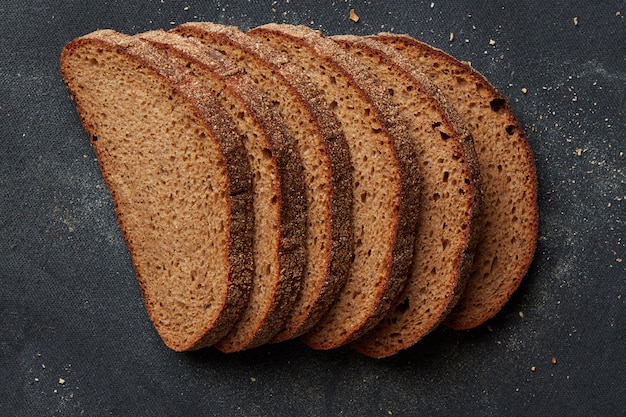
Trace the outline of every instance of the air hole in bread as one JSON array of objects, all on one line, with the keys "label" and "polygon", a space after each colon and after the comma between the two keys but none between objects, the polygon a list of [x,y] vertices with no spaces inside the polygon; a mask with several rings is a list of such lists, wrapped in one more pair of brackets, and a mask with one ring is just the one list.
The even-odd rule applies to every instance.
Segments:
[{"label": "air hole in bread", "polygon": [[515,132],[515,126],[511,125],[509,125],[505,128],[506,132],[510,135],[513,135]]},{"label": "air hole in bread", "polygon": [[445,171],[443,175],[443,177],[442,181],[444,182],[448,182],[449,176],[449,172],[447,171]]},{"label": "air hole in bread", "polygon": [[450,137],[450,135],[444,132],[440,132],[441,138],[444,140],[448,140]]},{"label": "air hole in bread", "polygon": [[489,104],[493,112],[501,112],[499,111],[503,110],[506,105],[506,103],[504,99],[500,98],[497,98],[490,101]]}]

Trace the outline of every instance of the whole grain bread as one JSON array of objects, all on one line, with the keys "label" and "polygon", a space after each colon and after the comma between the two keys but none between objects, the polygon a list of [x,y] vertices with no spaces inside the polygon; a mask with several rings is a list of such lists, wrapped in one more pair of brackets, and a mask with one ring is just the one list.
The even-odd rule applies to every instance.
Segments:
[{"label": "whole grain bread", "polygon": [[307,217],[307,256],[302,289],[288,320],[284,323],[283,328],[271,341],[276,342],[300,336],[311,328],[328,309],[346,280],[353,250],[352,227],[352,169],[349,151],[341,125],[317,88],[286,55],[233,27],[204,22],[194,22],[181,25],[171,31],[180,35],[195,38],[222,54],[252,79],[268,96],[283,119],[285,126],[296,140],[296,145],[303,163],[308,212]]},{"label": "whole grain bread", "polygon": [[479,169],[472,138],[446,97],[420,72],[393,48],[367,38],[352,36],[333,36],[334,40],[345,50],[363,63],[374,76],[393,92],[391,96],[410,128],[410,133],[422,174],[420,210],[414,256],[408,283],[387,314],[379,324],[351,345],[358,351],[372,357],[387,357],[413,345],[438,326],[462,295],[471,266],[478,235],[476,228],[481,202]]},{"label": "whole grain bread", "polygon": [[105,29],[74,40],[65,47],[61,56],[61,73],[75,103],[83,125],[89,134],[105,181],[112,196],[118,221],[132,258],[148,315],[166,345],[178,352],[212,345],[228,333],[238,320],[248,300],[253,269],[252,244],[252,172],[233,120],[216,99],[182,68],[164,59],[149,46],[137,39]]},{"label": "whole grain bread", "polygon": [[302,166],[293,139],[284,127],[270,100],[264,95],[243,71],[232,65],[219,54],[196,40],[161,31],[152,31],[136,35],[167,55],[168,59],[186,67],[196,76],[202,85],[220,100],[237,124],[245,146],[249,154],[250,164],[254,173],[253,183],[255,223],[253,248],[255,264],[255,274],[249,303],[240,320],[230,333],[214,346],[224,352],[233,352],[252,348],[268,342],[282,327],[300,290],[305,259],[304,244],[306,220],[306,203],[304,192]]},{"label": "whole grain bread", "polygon": [[473,271],[461,300],[447,318],[445,324],[454,329],[469,329],[480,325],[495,315],[504,305],[519,286],[531,263],[535,249],[538,230],[537,182],[534,158],[523,130],[513,113],[508,102],[487,79],[468,64],[461,62],[440,50],[405,35],[381,34],[374,38],[395,48],[431,78],[432,82],[445,92],[459,112],[474,139],[483,181],[483,213],[480,226],[482,234],[477,248]]},{"label": "whole grain bread", "polygon": [[406,125],[400,118],[387,90],[356,60],[348,55],[335,43],[317,32],[303,26],[270,24],[253,29],[247,33],[287,54],[323,93],[342,124],[350,150],[354,172],[354,188],[353,225],[355,244],[354,260],[346,283],[328,312],[312,330],[303,336],[304,342],[315,349],[330,349],[353,341],[379,322],[405,283],[412,257],[417,221],[419,197],[419,173],[414,150],[410,142]]}]

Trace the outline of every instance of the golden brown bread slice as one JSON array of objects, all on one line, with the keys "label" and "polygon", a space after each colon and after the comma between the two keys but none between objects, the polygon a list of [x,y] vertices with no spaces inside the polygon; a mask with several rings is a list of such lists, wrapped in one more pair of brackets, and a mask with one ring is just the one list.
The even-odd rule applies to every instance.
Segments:
[{"label": "golden brown bread slice", "polygon": [[305,258],[304,248],[306,204],[302,179],[302,166],[292,138],[288,134],[271,103],[245,74],[225,60],[219,53],[212,51],[200,42],[162,31],[153,31],[136,35],[141,39],[147,41],[174,62],[184,66],[197,77],[201,84],[216,97],[230,113],[237,124],[248,153],[254,174],[253,181],[255,224],[253,245],[255,265],[255,274],[249,302],[241,320],[227,336],[214,345],[224,352],[233,352],[255,347],[267,342],[280,330],[290,311],[300,289]]},{"label": "golden brown bread slice", "polygon": [[405,282],[412,257],[418,208],[419,190],[419,176],[415,153],[407,135],[407,126],[400,119],[386,89],[377,82],[359,62],[348,55],[333,41],[306,27],[271,24],[253,29],[247,33],[287,54],[325,95],[342,124],[350,150],[354,169],[354,201],[353,212],[355,247],[354,259],[347,282],[329,311],[311,331],[302,337],[306,344],[317,349],[330,349],[352,341],[378,323]]},{"label": "golden brown bread slice", "polygon": [[148,314],[166,345],[179,352],[211,345],[228,333],[240,316],[248,299],[253,268],[251,231],[253,222],[252,205],[251,169],[234,123],[217,101],[183,69],[161,58],[153,49],[137,39],[105,29],[77,39],[67,45],[61,54],[61,72],[83,123],[91,138],[103,176],[113,198],[116,214],[131,255]]},{"label": "golden brown bread slice", "polygon": [[352,205],[352,174],[349,150],[341,126],[327,103],[313,84],[287,56],[235,28],[206,22],[185,23],[171,31],[180,35],[194,38],[220,52],[246,73],[270,98],[281,115],[286,127],[294,137],[303,163],[308,212],[307,219],[307,258],[302,289],[288,320],[283,324],[283,330],[272,339],[276,342],[299,336],[310,329],[328,309],[346,280],[353,250],[351,213]]},{"label": "golden brown bread slice", "polygon": [[538,227],[537,184],[535,164],[531,149],[521,126],[514,116],[506,99],[480,74],[470,66],[441,51],[405,35],[381,34],[374,38],[395,48],[426,74],[445,92],[459,112],[474,138],[483,184],[483,213],[480,227],[482,235],[477,248],[473,271],[461,300],[445,321],[446,326],[456,329],[467,329],[476,327],[495,315],[504,305],[518,287],[530,265],[535,251]]},{"label": "golden brown bread slice", "polygon": [[377,79],[393,92],[392,97],[408,124],[422,174],[420,212],[413,262],[408,283],[382,321],[352,345],[359,352],[375,357],[386,357],[411,346],[439,325],[461,296],[471,267],[477,240],[476,226],[481,204],[478,164],[471,136],[446,98],[429,80],[394,49],[371,39],[353,36],[333,36],[334,40],[345,50],[364,64]]}]

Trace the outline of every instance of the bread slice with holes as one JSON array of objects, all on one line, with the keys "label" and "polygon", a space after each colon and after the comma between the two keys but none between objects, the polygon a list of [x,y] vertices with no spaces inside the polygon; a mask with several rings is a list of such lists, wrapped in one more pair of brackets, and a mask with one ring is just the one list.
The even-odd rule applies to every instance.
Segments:
[{"label": "bread slice with holes", "polygon": [[204,22],[185,23],[170,32],[196,39],[222,54],[252,79],[260,89],[266,93],[281,116],[285,126],[296,140],[296,147],[303,163],[307,210],[306,260],[302,290],[287,321],[283,324],[283,328],[271,341],[276,342],[300,336],[311,328],[328,309],[346,280],[353,250],[352,227],[352,168],[349,151],[341,125],[319,91],[313,84],[286,55],[233,27]]},{"label": "bread slice with holes", "polygon": [[392,99],[409,125],[410,134],[422,175],[420,209],[414,257],[408,282],[390,310],[379,324],[351,345],[358,351],[373,357],[390,356],[413,345],[438,326],[454,306],[463,292],[472,263],[478,235],[476,228],[481,203],[479,170],[471,136],[447,99],[428,79],[393,48],[368,38],[352,36],[333,36],[333,40],[367,67],[369,71],[390,90]]},{"label": "bread slice with holes", "polygon": [[178,352],[213,345],[232,329],[247,304],[253,272],[252,239],[252,173],[247,154],[233,120],[216,99],[182,68],[162,58],[149,46],[137,39],[105,29],[74,40],[65,47],[61,56],[61,73],[75,103],[83,125],[89,134],[105,181],[112,196],[117,217],[134,265],[148,315],[166,345]]},{"label": "bread slice with holes", "polygon": [[173,62],[184,67],[197,78],[201,85],[220,101],[236,123],[249,156],[250,164],[254,173],[253,182],[255,225],[253,236],[253,249],[255,264],[255,271],[249,303],[240,320],[230,333],[214,346],[224,352],[234,352],[252,348],[268,342],[282,327],[301,288],[303,268],[306,259],[304,247],[306,219],[306,201],[304,191],[302,166],[293,138],[289,135],[269,98],[263,94],[244,72],[198,41],[162,31],[152,31],[135,35],[152,45]]},{"label": "bread slice with holes", "polygon": [[347,281],[330,310],[311,331],[302,336],[306,344],[317,349],[328,349],[338,347],[356,339],[380,321],[405,283],[413,252],[419,203],[419,173],[414,150],[409,139],[407,126],[401,119],[386,89],[356,60],[343,51],[335,42],[304,26],[269,24],[250,30],[248,34],[287,54],[324,94],[342,124],[352,158],[354,187],[353,226],[355,242],[354,258]]},{"label": "bread slice with holes", "polygon": [[444,52],[405,35],[379,34],[375,39],[395,48],[431,79],[434,84],[447,94],[473,136],[483,183],[483,212],[480,225],[481,235],[476,252],[473,271],[461,300],[444,322],[450,327],[458,330],[474,328],[491,318],[503,307],[520,284],[531,263],[536,246],[538,227],[537,179],[533,154],[521,126],[515,117],[507,100],[489,83],[487,79],[468,64],[459,61]]}]

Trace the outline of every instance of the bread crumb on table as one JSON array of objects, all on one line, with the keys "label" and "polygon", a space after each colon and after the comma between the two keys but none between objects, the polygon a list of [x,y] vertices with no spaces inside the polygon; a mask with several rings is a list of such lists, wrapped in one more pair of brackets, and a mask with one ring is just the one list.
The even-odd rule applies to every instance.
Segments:
[{"label": "bread crumb on table", "polygon": [[575,17],[574,16],[573,21],[574,26],[577,26],[578,24],[578,19],[579,18]]},{"label": "bread crumb on table", "polygon": [[351,20],[356,23],[357,22],[359,21],[359,17],[356,13],[354,9],[351,9],[349,15]]}]

